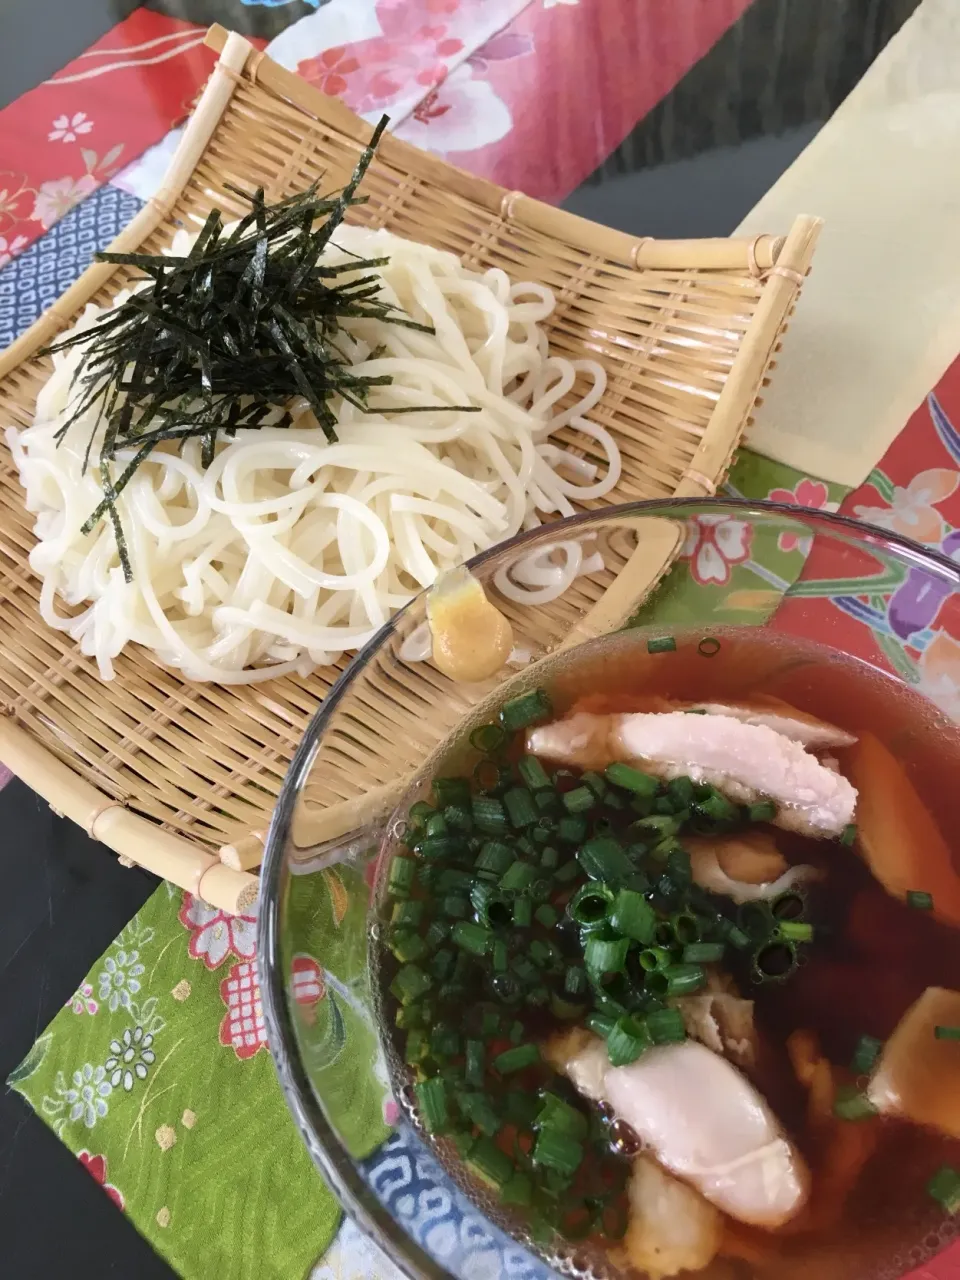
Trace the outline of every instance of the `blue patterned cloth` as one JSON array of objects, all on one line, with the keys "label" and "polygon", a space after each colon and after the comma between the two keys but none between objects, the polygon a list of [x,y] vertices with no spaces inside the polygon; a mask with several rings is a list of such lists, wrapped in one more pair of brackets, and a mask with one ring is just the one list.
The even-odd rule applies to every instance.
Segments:
[{"label": "blue patterned cloth", "polygon": [[453,1275],[465,1280],[547,1280],[556,1274],[488,1222],[453,1183],[421,1141],[409,1130],[402,1128],[365,1163],[366,1176],[377,1197],[411,1237]]},{"label": "blue patterned cloth", "polygon": [[0,351],[32,324],[78,277],[90,263],[95,252],[106,247],[143,205],[139,199],[108,185],[99,189],[72,210],[43,236],[0,270]]}]

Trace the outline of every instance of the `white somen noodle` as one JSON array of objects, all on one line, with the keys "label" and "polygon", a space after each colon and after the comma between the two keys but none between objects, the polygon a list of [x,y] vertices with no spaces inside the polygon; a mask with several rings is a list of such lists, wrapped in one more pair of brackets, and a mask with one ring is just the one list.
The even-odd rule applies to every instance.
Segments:
[{"label": "white somen noodle", "polygon": [[[80,528],[102,497],[98,467],[82,468],[96,409],[74,424],[58,448],[55,437],[78,393],[72,383],[83,348],[54,356],[54,370],[38,397],[35,425],[6,432],[39,538],[29,562],[42,581],[40,608],[46,624],[71,634],[110,680],[115,656],[134,641],[192,680],[243,684],[328,663],[366,642],[393,612],[445,570],[553,514],[570,515],[574,502],[600,498],[618,483],[620,455],[610,434],[586,417],[603,394],[606,376],[599,363],[551,356],[541,324],[556,304],[551,291],[535,283],[512,284],[502,271],[471,272],[453,255],[379,231],[343,226],[327,260],[388,255],[382,297],[437,332],[430,334],[378,320],[348,319],[339,342],[358,376],[390,375],[392,384],[371,388],[368,414],[341,400],[331,401],[339,439],[330,444],[317,426],[266,427],[220,438],[212,466],[202,469],[198,441],[160,445],[143,461],[117,502],[134,578],[125,583],[109,519],[85,536]],[[597,567],[579,543],[556,543],[553,552],[539,551],[499,586],[514,597],[537,603],[561,593],[577,574]],[[566,424],[588,437],[603,466],[569,454],[549,437]],[[89,304],[76,328],[90,327],[103,312]],[[579,380],[586,393],[563,410],[558,407]],[[390,407],[436,406],[433,412],[391,415]],[[171,251],[184,253],[193,238],[179,231]],[[117,454],[117,472],[134,456],[131,450]],[[449,406],[477,405],[481,411],[467,414]],[[82,610],[69,617],[60,601]]]}]

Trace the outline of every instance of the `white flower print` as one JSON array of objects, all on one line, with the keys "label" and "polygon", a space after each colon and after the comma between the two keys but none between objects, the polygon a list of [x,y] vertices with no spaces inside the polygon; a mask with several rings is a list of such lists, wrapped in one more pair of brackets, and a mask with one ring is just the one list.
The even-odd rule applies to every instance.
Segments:
[{"label": "white flower print", "polygon": [[[5,236],[0,236],[0,267],[7,265],[28,243],[27,237],[18,235],[9,240]],[[0,192],[0,198],[4,193]]]},{"label": "white flower print", "polygon": [[94,1067],[88,1063],[73,1073],[73,1087],[62,1090],[58,1087],[57,1091],[62,1093],[63,1100],[71,1107],[68,1114],[69,1121],[76,1121],[82,1118],[87,1128],[93,1128],[98,1120],[106,1116],[109,1108],[106,1100],[112,1092],[112,1086],[106,1078],[106,1072],[103,1066]]},{"label": "white flower print", "polygon": [[145,1032],[142,1026],[138,1025],[124,1030],[120,1039],[110,1041],[111,1055],[104,1064],[105,1071],[110,1073],[109,1079],[111,1087],[116,1088],[121,1085],[127,1093],[132,1090],[135,1079],[145,1080],[151,1067],[155,1060],[155,1054],[152,1048],[153,1036]]},{"label": "white flower print", "polygon": [[52,128],[48,135],[48,141],[54,141],[59,140],[65,143],[70,143],[76,140],[77,136],[89,133],[93,128],[93,121],[89,120],[84,112],[79,112],[69,117],[65,113],[58,116],[52,123]]},{"label": "white flower print", "polygon": [[121,1006],[129,1010],[132,996],[139,992],[141,985],[139,979],[144,972],[144,966],[139,961],[139,952],[135,950],[130,951],[120,950],[113,956],[108,956],[104,962],[104,968],[98,975],[100,1001],[108,1001],[109,1011],[114,1012]]},{"label": "white flower print", "polygon": [[242,959],[252,960],[256,953],[256,914],[233,916],[210,906],[198,898],[186,893],[178,918],[191,932],[188,949],[191,956],[202,961],[208,969],[216,969],[231,953]]}]

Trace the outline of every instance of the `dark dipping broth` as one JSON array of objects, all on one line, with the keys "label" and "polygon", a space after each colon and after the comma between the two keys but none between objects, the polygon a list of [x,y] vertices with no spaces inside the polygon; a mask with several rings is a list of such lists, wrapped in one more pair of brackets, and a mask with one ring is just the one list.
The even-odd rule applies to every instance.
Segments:
[{"label": "dark dipping broth", "polygon": [[[925,1127],[875,1114],[863,1098],[869,1059],[928,986],[960,988],[960,930],[888,893],[868,869],[856,832],[841,840],[817,840],[766,826],[771,810],[733,804],[710,787],[570,768],[524,760],[525,730],[497,732],[503,691],[445,752],[433,780],[408,799],[406,831],[386,842],[380,861],[381,920],[373,953],[386,1043],[398,1096],[446,1166],[491,1216],[562,1269],[637,1274],[621,1242],[631,1213],[627,1187],[637,1136],[604,1105],[588,1102],[539,1052],[552,1035],[582,1026],[604,1036],[614,1066],[686,1035],[670,999],[699,990],[708,972],[721,971],[754,1006],[758,1051],[751,1065],[738,1065],[766,1101],[811,1171],[810,1201],[795,1221],[771,1231],[724,1219],[717,1257],[700,1274],[715,1280],[804,1277],[855,1280],[902,1276],[954,1237],[954,1219],[927,1192],[937,1170],[960,1168],[960,1143]],[[657,699],[738,703],[763,693],[857,735],[872,734],[889,750],[948,842],[960,825],[960,740],[956,728],[920,697],[872,668],[817,645],[748,628],[676,636],[675,648],[639,631],[600,640],[536,668],[547,721],[581,709],[604,713],[665,710]],[[746,830],[771,830],[788,864],[813,864],[824,876],[759,912],[692,885],[684,838]],[[788,1049],[800,1033],[827,1060],[813,1085]],[[611,972],[597,974],[597,940],[608,943]],[[608,889],[616,897],[627,890],[617,916],[602,912]],[[827,751],[848,773],[848,748]],[[859,777],[858,819],[867,793]],[[922,850],[916,884],[924,892]]]}]

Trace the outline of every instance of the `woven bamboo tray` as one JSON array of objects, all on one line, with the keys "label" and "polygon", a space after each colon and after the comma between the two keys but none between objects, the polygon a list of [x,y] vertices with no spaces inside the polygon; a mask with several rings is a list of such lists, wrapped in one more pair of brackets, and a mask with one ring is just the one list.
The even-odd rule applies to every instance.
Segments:
[{"label": "woven bamboo tray", "polygon": [[[800,217],[785,239],[670,241],[632,238],[476,178],[387,135],[363,185],[370,202],[351,211],[353,219],[455,251],[475,267],[501,266],[514,278],[540,281],[555,290],[559,304],[548,325],[551,348],[567,356],[588,353],[605,364],[609,377],[606,395],[591,415],[615,434],[623,455],[623,476],[610,501],[712,494],[725,475],[807,273],[820,224]],[[247,908],[255,897],[262,836],[287,767],[307,721],[345,663],[302,679],[290,676],[250,688],[189,684],[134,647],[118,658],[114,683],[102,684],[93,661],[39,620],[39,588],[26,559],[35,539],[15,470],[4,445],[0,454],[0,758],[54,807],[121,855],[231,912]],[[242,210],[223,184],[264,185],[269,200],[300,190],[322,173],[331,190],[345,182],[372,130],[346,107],[282,69],[238,36],[213,26],[206,41],[221,54],[160,190],[113,243],[114,251],[159,251],[190,212],[204,215],[215,205],[239,215]],[[91,300],[104,304],[131,279],[129,269],[94,264],[0,359],[0,425],[28,425],[50,362],[36,353]],[[371,708],[371,723],[382,727],[313,798],[319,806],[353,801],[391,776],[389,719]],[[609,571],[584,583],[589,603],[614,608],[633,593]],[[561,600],[543,609],[548,632],[562,641],[571,608]],[[651,582],[669,562],[671,543],[648,572]]]}]

